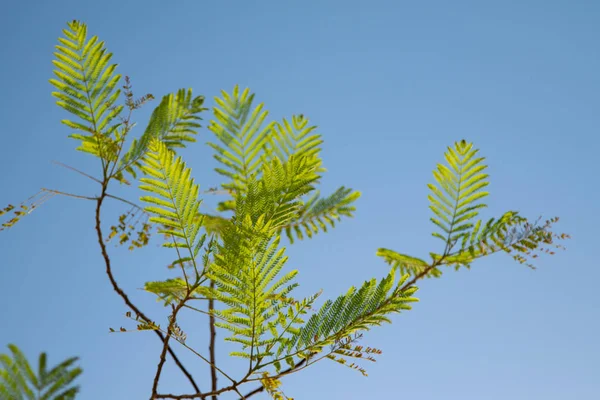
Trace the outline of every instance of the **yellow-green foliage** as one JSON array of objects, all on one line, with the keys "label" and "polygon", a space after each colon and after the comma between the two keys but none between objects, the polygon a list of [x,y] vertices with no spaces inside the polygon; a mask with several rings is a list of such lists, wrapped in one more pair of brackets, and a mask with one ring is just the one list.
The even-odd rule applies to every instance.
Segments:
[{"label": "yellow-green foliage", "polygon": [[[140,197],[141,201],[152,204],[145,207],[145,211],[153,215],[148,221],[163,226],[158,232],[169,236],[173,240],[165,242],[162,246],[183,249],[187,255],[178,257],[175,263],[192,262],[195,268],[196,266],[195,260],[204,242],[206,235],[200,234],[203,219],[197,219],[201,202],[199,198],[199,186],[194,183],[190,169],[186,168],[180,157],[176,157],[167,147],[167,145],[157,139],[153,139],[148,148],[141,169],[148,177],[140,178],[140,189],[151,193],[151,195]],[[199,274],[197,267],[195,272]]]},{"label": "yellow-green foliage", "polygon": [[445,248],[441,254],[431,253],[432,262],[428,263],[424,260],[381,247],[377,253],[388,263],[401,271],[418,278],[427,277],[441,277],[442,271],[437,267],[445,265],[470,267],[471,263],[477,258],[500,251],[508,252],[514,259],[531,267],[528,258],[537,258],[536,252],[551,252],[546,246],[562,247],[553,243],[555,239],[565,239],[567,235],[557,235],[551,232],[550,227],[558,218],[549,220],[543,225],[531,223],[514,211],[508,211],[498,218],[492,218],[485,222],[477,218],[480,209],[488,206],[480,201],[489,194],[484,190],[489,184],[483,157],[476,157],[478,150],[473,148],[472,144],[463,140],[448,148],[445,157],[447,165],[440,164],[434,172],[435,184],[428,184],[431,193],[428,197],[434,215],[431,220],[437,229],[432,235],[442,240]]},{"label": "yellow-green foliage", "polygon": [[79,391],[79,385],[71,385],[82,372],[82,368],[73,366],[78,359],[75,357],[67,359],[49,370],[47,368],[47,357],[44,352],[40,355],[36,372],[32,367],[28,360],[17,346],[9,344],[10,354],[0,354],[0,399],[13,400],[73,400]]},{"label": "yellow-green foliage", "polygon": [[[306,215],[306,205],[302,198],[314,191],[323,169],[316,147],[318,141],[310,137],[305,151],[293,151],[282,145],[275,145],[288,130],[280,130],[254,166],[236,170],[248,173],[232,176],[234,183],[226,187],[234,192],[233,215],[217,230],[218,240],[206,268],[199,272],[196,280],[189,280],[186,274],[182,279],[148,283],[145,288],[169,303],[176,303],[192,293],[213,299],[223,306],[212,312],[217,319],[216,326],[230,332],[226,339],[240,344],[241,348],[230,355],[249,359],[251,373],[263,373],[268,366],[276,374],[280,371],[282,362],[292,365],[323,351],[325,346],[332,346],[322,357],[337,355],[343,358],[342,346],[349,346],[347,339],[356,340],[360,332],[390,320],[387,315],[409,309],[409,303],[417,300],[410,296],[417,290],[413,287],[401,288],[408,275],[395,282],[393,271],[381,281],[370,280],[357,290],[353,288],[334,302],[329,301],[305,323],[304,316],[309,313],[317,296],[297,300],[292,297],[297,270],[284,272],[286,262],[285,249],[279,245],[283,228],[296,223],[299,215]],[[149,221],[164,226],[161,232],[175,237],[177,241],[166,246],[191,251],[189,257],[181,257],[178,261],[195,263],[202,241],[192,246],[205,219],[196,217],[199,206],[197,185],[193,183],[190,172],[178,157],[157,140],[150,145],[141,170],[150,178],[141,178],[141,188],[154,194],[150,197],[145,196],[140,199],[153,205],[144,207],[152,216]],[[307,208],[318,213],[335,207],[323,200],[317,201],[313,194]],[[344,197],[351,194],[343,188],[335,203],[346,205]],[[201,278],[205,276],[216,285],[210,290]],[[248,96],[245,91],[240,97],[247,105],[240,113],[247,112]],[[233,109],[236,104],[230,101],[238,95],[234,90],[233,96],[226,96]],[[232,157],[223,150],[217,158]],[[242,114],[239,124],[244,127]],[[308,136],[308,129],[300,139]]]},{"label": "yellow-green foliage", "polygon": [[114,119],[119,116],[124,106],[115,104],[121,92],[116,88],[121,76],[115,73],[116,64],[109,64],[113,54],[106,51],[104,42],[94,36],[88,39],[86,25],[77,21],[73,21],[68,24],[68,28],[63,30],[64,36],[60,38],[54,54],[56,58],[53,62],[55,68],[54,73],[56,78],[49,81],[59,90],[52,93],[58,100],[57,104],[79,119],[75,121],[66,119],[61,122],[78,132],[70,136],[81,141],[81,145],[78,149],[108,160],[114,161],[117,155],[117,150],[113,136],[121,123],[113,123]]},{"label": "yellow-green foliage", "polygon": [[[210,215],[200,211],[202,194],[190,171],[176,151],[195,140],[205,97],[192,95],[191,88],[164,96],[153,112],[143,134],[132,140],[127,151],[124,144],[134,124],[120,114],[125,106],[132,112],[154,96],[147,95],[135,101],[128,77],[124,89],[125,105],[118,105],[120,75],[115,73],[116,64],[109,64],[112,56],[95,36],[88,39],[86,25],[73,20],[59,40],[54,65],[57,104],[77,119],[62,122],[78,132],[70,136],[81,141],[79,149],[102,159],[101,179],[91,178],[101,184],[101,197],[73,196],[97,201],[97,229],[107,267],[110,263],[103,244],[100,223],[100,207],[106,196],[123,201],[148,218],[131,248],[148,244],[151,224],[168,239],[163,245],[178,252],[170,268],[182,274],[161,281],[147,282],[144,288],[173,309],[166,332],[147,317],[136,315],[139,330],[157,330],[185,345],[186,336],[176,322],[177,313],[184,308],[209,314],[215,326],[227,333],[225,339],[239,345],[232,355],[248,363],[248,373],[223,391],[236,390],[240,382],[260,381],[274,398],[284,399],[279,377],[309,366],[322,359],[330,359],[366,374],[363,368],[347,361],[352,358],[372,361],[381,350],[356,344],[366,330],[391,321],[390,316],[411,309],[418,279],[441,276],[443,266],[469,267],[475,259],[503,250],[522,263],[555,245],[554,240],[568,237],[552,233],[553,218],[542,225],[530,222],[513,210],[485,222],[478,218],[489,182],[483,158],[468,141],[457,142],[445,152],[446,164],[438,164],[428,198],[435,228],[433,236],[444,242],[441,253],[430,253],[431,262],[381,247],[376,253],[392,266],[382,279],[373,278],[314,309],[320,293],[299,300],[293,297],[298,270],[288,270],[282,238],[285,234],[290,242],[324,232],[343,216],[352,217],[360,193],[343,186],[323,198],[316,189],[325,170],[319,154],[323,140],[303,114],[267,123],[268,113],[262,104],[254,105],[254,94],[237,86],[217,98],[209,128],[218,141],[209,144],[215,151],[216,171],[227,180],[221,186],[227,197],[217,208],[226,214]],[[7,356],[0,358],[5,367],[0,376],[0,394],[20,392],[29,398],[28,382],[36,388],[68,385],[81,371],[70,370],[64,379],[43,371],[36,378],[17,348],[12,348],[14,360]],[[106,192],[112,179],[125,184],[124,171],[140,181],[142,207]],[[120,243],[126,243],[134,229],[131,210],[112,228],[109,239],[121,232]],[[1,229],[11,226],[40,202],[22,206]],[[190,305],[194,300],[209,300],[209,312]],[[115,284],[111,274],[111,282],[132,310],[137,310]],[[155,383],[156,387],[167,348],[165,344]],[[78,389],[68,388],[59,399],[66,399]],[[66,371],[73,360],[56,367]],[[10,204],[0,215],[16,209]]]},{"label": "yellow-green foliage", "polygon": [[[221,186],[232,194],[233,200],[220,202],[219,211],[228,211],[235,210],[235,198],[247,190],[248,182],[252,176],[260,177],[265,163],[277,160],[282,164],[292,156],[306,163],[316,163],[318,173],[324,172],[319,156],[320,146],[323,142],[320,134],[315,133],[317,127],[309,124],[309,120],[302,115],[292,116],[291,120],[283,119],[281,123],[273,121],[266,124],[268,113],[262,103],[253,108],[254,96],[248,89],[240,91],[237,85],[230,94],[222,90],[221,97],[215,98],[216,105],[213,109],[214,119],[210,123],[209,128],[218,139],[218,143],[208,143],[217,153],[213,156],[222,165],[215,170],[229,180]],[[321,231],[326,231],[328,225],[332,227],[343,216],[351,217],[355,209],[353,204],[360,196],[359,192],[342,187],[329,196],[321,197],[317,191],[301,201],[292,219],[285,225],[279,225],[278,229],[286,234],[292,243],[295,238],[303,239],[306,234],[309,238]]]},{"label": "yellow-green foliage", "polygon": [[183,148],[186,142],[196,142],[195,136],[200,126],[200,113],[206,109],[202,107],[204,100],[203,96],[192,97],[192,90],[181,89],[175,94],[169,94],[164,96],[161,102],[154,110],[144,133],[139,139],[134,139],[129,149],[120,160],[118,171],[125,170],[136,177],[135,167],[140,167],[140,160],[144,155],[153,139],[159,139],[168,149]]}]

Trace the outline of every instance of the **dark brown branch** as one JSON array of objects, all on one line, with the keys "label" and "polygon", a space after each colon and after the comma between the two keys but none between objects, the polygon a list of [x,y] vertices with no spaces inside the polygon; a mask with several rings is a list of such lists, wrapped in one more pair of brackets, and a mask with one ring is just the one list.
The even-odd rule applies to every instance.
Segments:
[{"label": "dark brown branch", "polygon": [[190,394],[177,395],[171,394],[158,394],[153,398],[158,399],[205,399],[209,397],[214,397],[222,393],[230,391],[237,391],[237,387],[241,385],[245,381],[243,380],[240,382],[236,382],[229,386],[213,391],[204,393]]},{"label": "dark brown branch", "polygon": [[244,398],[248,398],[254,395],[262,392],[265,390],[264,386],[260,386],[250,392],[247,393],[244,397]]},{"label": "dark brown branch", "polygon": [[[214,299],[210,297],[208,304],[209,317],[210,333],[210,342],[209,346],[211,375],[211,389],[213,392],[217,390],[217,373],[216,366],[215,343],[216,335],[215,322],[215,318],[212,312],[214,308]],[[215,286],[214,281],[210,280],[210,287],[212,291]],[[217,400],[217,396],[213,395],[211,400]]]},{"label": "dark brown branch", "polygon": [[403,291],[407,289],[413,285],[420,279],[421,279],[426,276],[429,272],[440,265],[443,258],[438,261],[434,263],[426,268],[420,273],[418,274],[405,284],[402,286],[401,291]]},{"label": "dark brown branch", "polygon": [[168,350],[169,346],[168,342],[173,334],[173,331],[176,324],[176,320],[178,312],[180,311],[184,304],[188,299],[189,293],[188,289],[188,293],[184,299],[180,301],[178,305],[174,307],[171,315],[166,337],[163,342],[163,347],[161,352],[160,359],[158,364],[157,369],[153,383],[151,400],[154,399],[157,394],[158,386],[163,366],[166,361],[166,354]]},{"label": "dark brown branch", "polygon": [[[106,272],[114,290],[124,301],[127,306],[135,313],[146,322],[152,322],[144,313],[131,302],[126,294],[118,285],[112,273],[111,262],[105,245],[103,240],[103,236],[101,228],[100,217],[101,206],[106,195],[105,191],[107,187],[103,187],[102,194],[97,200],[96,213],[95,212],[96,224],[96,228],[98,240],[105,263],[106,267]],[[178,367],[185,375],[197,393],[201,391],[191,375],[183,365],[169,345],[168,351]],[[165,338],[161,331],[154,331],[163,343],[165,342]]]},{"label": "dark brown branch", "polygon": [[[158,399],[205,399],[209,397],[215,397],[220,394],[229,391],[235,391],[239,394],[238,387],[245,382],[248,376],[248,374],[244,379],[229,386],[220,389],[205,393],[176,395],[172,394],[158,394],[153,398]],[[278,376],[285,375],[302,366],[306,363],[306,359],[303,359],[292,367],[281,372]],[[260,386],[245,395],[240,395],[241,396],[240,400],[244,400],[265,390],[264,386]]]}]

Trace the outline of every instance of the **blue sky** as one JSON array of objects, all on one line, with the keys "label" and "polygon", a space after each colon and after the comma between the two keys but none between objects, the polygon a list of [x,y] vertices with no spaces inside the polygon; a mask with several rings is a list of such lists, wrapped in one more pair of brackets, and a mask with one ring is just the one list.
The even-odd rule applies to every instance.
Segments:
[{"label": "blue sky", "polygon": [[[356,218],[344,221],[333,231],[290,247],[290,266],[300,270],[301,294],[323,289],[329,298],[368,278],[384,276],[388,268],[374,253],[381,246],[423,257],[440,248],[431,234],[426,186],[447,145],[464,138],[475,143],[490,165],[491,192],[484,218],[514,209],[531,218],[561,216],[557,229],[572,234],[567,251],[538,260],[535,272],[500,254],[481,261],[471,271],[448,272],[439,280],[421,282],[415,309],[394,318],[394,323],[367,334],[365,343],[385,350],[377,363],[368,366],[369,378],[328,361],[283,380],[285,393],[297,399],[395,399],[444,400],[600,399],[597,359],[600,355],[597,244],[598,237],[597,172],[600,93],[599,3],[591,1],[350,1],[305,2],[113,1],[7,2],[0,17],[0,34],[3,40],[0,68],[2,141],[0,206],[26,199],[43,187],[90,195],[98,194],[94,183],[49,162],[57,160],[95,174],[97,161],[73,150],[77,142],[67,138],[69,130],[58,122],[66,116],[50,96],[53,47],[67,20],[81,19],[106,42],[122,74],[132,76],[135,93],[160,96],[184,86],[206,96],[209,107],[221,89],[230,91],[235,84],[250,88],[276,119],[303,112],[326,138],[322,154],[328,171],[320,188],[327,194],[342,184],[362,191]],[[32,358],[47,350],[51,363],[79,354],[83,368],[81,400],[148,398],[158,358],[159,343],[151,333],[108,334],[108,327],[132,326],[123,316],[127,310],[108,284],[93,228],[93,202],[55,197],[11,230],[0,233],[0,290],[4,305],[0,313],[0,346],[15,342]],[[166,311],[140,288],[145,281],[170,277],[165,266],[174,256],[154,244],[134,253],[110,246],[116,277],[142,309],[161,321]],[[212,134],[203,128],[196,144],[182,152],[203,188],[220,184],[207,142]],[[200,351],[207,352],[205,319],[189,314],[181,324]],[[169,361],[160,387],[163,392],[188,392],[189,386]],[[204,388],[208,388],[208,368],[199,360],[180,347],[176,349]],[[106,205],[105,231],[125,209],[118,203]],[[142,130],[153,105],[135,115]],[[222,351],[218,361],[223,368],[237,368]],[[139,194],[130,188],[118,193],[133,199]]]}]

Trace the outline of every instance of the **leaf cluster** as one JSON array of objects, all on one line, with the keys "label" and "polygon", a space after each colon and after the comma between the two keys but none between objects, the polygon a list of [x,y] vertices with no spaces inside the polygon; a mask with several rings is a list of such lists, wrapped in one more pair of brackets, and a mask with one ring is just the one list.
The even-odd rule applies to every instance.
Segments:
[{"label": "leaf cluster", "polygon": [[489,184],[488,175],[484,172],[487,168],[482,157],[477,157],[479,150],[463,140],[449,147],[445,155],[446,164],[439,164],[434,172],[435,183],[428,185],[430,192],[428,197],[433,215],[431,221],[437,229],[431,234],[444,242],[444,249],[441,254],[431,253],[431,262],[384,248],[378,249],[377,254],[394,267],[417,278],[430,277],[440,277],[442,273],[441,266],[449,266],[470,268],[471,263],[477,259],[501,251],[510,254],[516,261],[534,268],[529,259],[537,258],[540,252],[554,254],[549,248],[565,248],[556,242],[568,238],[567,234],[557,234],[552,232],[552,226],[559,218],[552,218],[542,225],[537,222],[531,222],[514,211],[508,211],[498,218],[490,218],[486,222],[477,218],[481,209],[488,206],[481,201],[490,193],[484,190]]},{"label": "leaf cluster", "polygon": [[47,363],[47,356],[44,352],[39,356],[38,365],[35,370],[19,348],[15,345],[9,343],[10,354],[0,354],[0,398],[15,400],[72,400],[79,392],[79,386],[72,384],[82,372],[82,368],[74,366],[78,358],[69,358],[48,370]]},{"label": "leaf cluster", "polygon": [[[62,122],[76,132],[70,136],[80,141],[79,149],[102,160],[102,179],[97,179],[79,171],[102,185],[100,197],[73,196],[97,201],[97,230],[112,284],[136,314],[137,330],[156,330],[164,345],[153,389],[154,397],[170,339],[177,340],[230,380],[233,385],[217,390],[213,385],[213,396],[245,383],[258,380],[274,399],[284,399],[280,378],[326,358],[366,374],[365,369],[350,360],[374,361],[382,350],[358,344],[367,330],[391,321],[392,315],[411,309],[418,279],[441,276],[445,267],[469,268],[476,259],[498,252],[507,252],[518,262],[528,264],[542,252],[553,254],[551,248],[563,248],[556,242],[569,236],[551,231],[558,218],[533,223],[512,210],[489,220],[479,219],[489,184],[486,164],[473,144],[463,140],[446,149],[445,160],[433,171],[434,182],[428,185],[434,237],[443,242],[443,251],[430,253],[430,261],[381,247],[376,253],[392,267],[382,279],[371,279],[316,307],[321,292],[303,299],[293,298],[298,270],[288,270],[288,257],[281,241],[286,235],[290,243],[326,231],[343,217],[352,217],[360,193],[344,186],[322,197],[317,188],[325,171],[320,155],[323,138],[302,114],[270,122],[264,104],[254,105],[254,94],[235,86],[230,94],[224,91],[215,100],[209,127],[216,141],[210,144],[219,167],[214,170],[226,180],[221,186],[227,198],[219,203],[217,216],[202,211],[201,190],[178,151],[196,140],[204,107],[204,96],[193,96],[191,89],[182,89],[162,97],[142,134],[125,145],[135,125],[130,119],[132,112],[154,98],[149,94],[135,100],[128,77],[122,91],[118,87],[121,78],[104,43],[95,36],[88,38],[86,24],[71,21],[56,47],[53,84],[58,105],[72,116]],[[121,244],[129,242],[141,218],[145,218],[130,249],[148,244],[152,226],[167,239],[162,245],[178,254],[169,267],[181,272],[179,276],[145,284],[145,289],[171,308],[167,330],[138,311],[113,281],[104,242],[118,236]],[[71,399],[79,387],[70,385],[82,370],[72,367],[75,357],[46,372],[46,356],[42,354],[36,376],[19,349],[10,345],[12,356],[0,355],[0,394],[12,399]],[[219,327],[238,348],[230,354],[249,364],[246,375],[235,381],[215,365],[214,353],[209,360],[186,344],[186,335],[176,320],[182,308],[209,315],[211,330]],[[100,207],[105,197],[121,200],[132,206],[104,240],[100,227]],[[123,174],[127,173],[139,182],[141,206],[106,192],[111,179],[129,185]],[[0,211],[0,215],[14,212],[15,216],[0,229],[8,228],[42,202],[37,200],[29,205],[9,206]],[[191,305],[200,300],[209,300],[207,312]],[[63,192],[45,190],[45,195]],[[125,104],[117,104],[122,93]]]}]

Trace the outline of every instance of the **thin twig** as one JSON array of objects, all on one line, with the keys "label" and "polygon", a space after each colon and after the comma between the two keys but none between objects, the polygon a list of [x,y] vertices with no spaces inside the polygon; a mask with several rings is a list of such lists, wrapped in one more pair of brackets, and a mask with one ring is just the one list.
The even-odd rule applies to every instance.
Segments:
[{"label": "thin twig", "polygon": [[102,182],[98,179],[73,167],[70,166],[54,160],[53,159],[52,163],[59,165],[65,168],[69,169],[82,175],[98,183],[102,184]]},{"label": "thin twig", "polygon": [[98,198],[96,197],[91,197],[73,194],[56,190],[44,188],[40,189],[43,191],[52,193],[66,196],[76,198],[88,200],[98,200]]},{"label": "thin twig", "polygon": [[[246,397],[240,393],[240,391],[236,388],[238,387],[234,387],[233,390],[240,396],[240,400],[246,400]],[[213,399],[215,399],[218,397],[214,396],[213,395]]]},{"label": "thin twig", "polygon": [[[201,359],[207,363],[207,364],[212,365],[209,359],[208,359],[191,347],[184,342],[179,339],[180,338],[175,337],[175,340],[187,349],[189,350]],[[238,383],[226,373],[218,367],[214,366],[217,371],[219,372],[233,383]],[[159,327],[156,331],[157,332],[165,333]],[[209,392],[209,394],[211,393],[213,392]]]},{"label": "thin twig", "polygon": [[229,190],[220,190],[217,188],[210,188],[210,189],[203,191],[203,194],[225,195],[229,195],[233,194],[233,191]]},{"label": "thin twig", "polygon": [[[182,303],[186,303],[185,302],[189,297],[191,293],[189,282],[187,275],[185,271],[185,267],[183,262],[179,262],[182,271],[186,284],[186,288],[187,292],[185,298],[181,300]],[[170,238],[171,238],[178,256],[178,260],[181,260],[182,258],[175,240],[175,238],[171,233]]]},{"label": "thin twig", "polygon": [[105,196],[111,198],[121,201],[134,207],[140,210],[144,211],[142,207],[130,201],[123,198],[106,193]]}]

